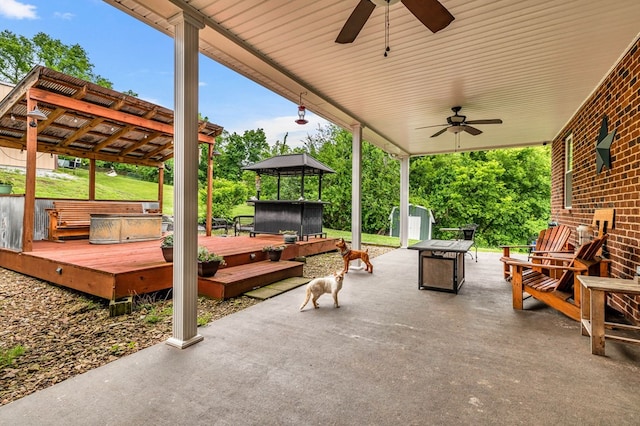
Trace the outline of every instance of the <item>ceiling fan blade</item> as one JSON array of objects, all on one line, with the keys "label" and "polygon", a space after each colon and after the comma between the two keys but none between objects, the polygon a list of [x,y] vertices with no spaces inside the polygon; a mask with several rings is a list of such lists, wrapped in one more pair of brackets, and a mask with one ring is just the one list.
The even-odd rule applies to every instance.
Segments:
[{"label": "ceiling fan blade", "polygon": [[504,122],[500,119],[485,119],[483,120],[470,120],[464,122],[467,124],[501,124]]},{"label": "ceiling fan blade", "polygon": [[337,43],[344,44],[353,42],[356,38],[376,6],[368,0],[360,0],[360,1],[347,20],[335,41]]},{"label": "ceiling fan blade", "polygon": [[426,126],[415,128],[415,130],[423,129],[428,128],[439,127],[443,126],[447,126],[450,124],[441,124],[439,125],[434,125]]},{"label": "ceiling fan blade", "polygon": [[447,127],[446,127],[442,129],[431,136],[432,137],[436,137],[447,131]]},{"label": "ceiling fan blade", "polygon": [[438,32],[446,27],[455,19],[447,9],[437,0],[402,0],[402,2],[415,16],[421,22],[434,33]]},{"label": "ceiling fan blade", "polygon": [[478,135],[482,133],[482,131],[478,129],[467,125],[462,125],[464,126],[461,126],[464,131],[474,136]]}]

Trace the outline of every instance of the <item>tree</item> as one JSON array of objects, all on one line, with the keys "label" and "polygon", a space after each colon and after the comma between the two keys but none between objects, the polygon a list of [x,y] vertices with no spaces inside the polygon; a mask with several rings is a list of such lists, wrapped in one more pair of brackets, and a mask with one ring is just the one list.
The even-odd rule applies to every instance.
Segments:
[{"label": "tree", "polygon": [[[313,136],[308,136],[305,145],[310,155],[332,168],[337,173],[326,175],[323,179],[323,190],[322,199],[331,202],[325,206],[324,214],[325,225],[334,229],[351,230],[351,199],[352,191],[351,168],[352,138],[351,133],[336,126],[329,126],[325,129]],[[376,233],[385,232],[389,226],[388,217],[394,205],[399,203],[399,165],[397,161],[391,159],[380,149],[366,142],[362,145],[362,231],[368,233]]]},{"label": "tree", "polygon": [[35,55],[35,46],[29,39],[23,36],[18,36],[7,30],[3,30],[0,34],[0,75],[3,81],[16,84],[24,77],[33,66],[33,62]]},{"label": "tree", "polygon": [[[212,200],[212,216],[231,219],[232,215],[232,211],[233,207],[246,201],[247,197],[247,188],[242,182],[232,182],[225,179],[215,179],[213,183]],[[206,216],[207,194],[206,189],[200,189],[199,194],[200,202],[198,207],[199,215],[199,222],[204,223]]]},{"label": "tree", "polygon": [[106,78],[93,73],[94,66],[90,61],[87,53],[79,44],[69,45],[63,44],[60,40],[54,39],[42,32],[38,33],[30,40],[23,36],[16,35],[10,31],[4,30],[0,35],[0,76],[5,81],[16,84],[36,65],[40,64],[60,72],[95,83],[107,88],[112,88],[113,84]]},{"label": "tree", "polygon": [[243,180],[243,172],[242,167],[259,161],[263,159],[268,155],[269,147],[263,129],[245,131],[242,136],[235,133],[230,134],[225,131],[216,140],[216,150],[222,154],[216,158],[216,176],[235,181]]},{"label": "tree", "polygon": [[[439,227],[455,227],[473,222],[479,225],[476,239],[481,245],[496,246],[501,244],[524,243],[548,224],[550,206],[550,153],[548,147],[500,150],[430,156],[412,159],[410,171],[410,198],[412,203],[422,205],[432,210]],[[442,236],[436,232],[435,237]]]}]

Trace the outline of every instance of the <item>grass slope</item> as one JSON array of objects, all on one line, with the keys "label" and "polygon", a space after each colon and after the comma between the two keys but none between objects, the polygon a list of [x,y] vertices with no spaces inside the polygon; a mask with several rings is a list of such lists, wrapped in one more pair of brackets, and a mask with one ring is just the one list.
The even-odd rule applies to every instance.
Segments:
[{"label": "grass slope", "polygon": [[[38,176],[36,180],[36,197],[47,198],[57,198],[88,199],[89,185],[88,171],[83,169],[66,170],[68,169],[60,169],[55,173],[48,176]],[[96,199],[103,200],[132,200],[149,201],[158,199],[158,183],[141,181],[124,176],[109,177],[103,172],[97,172],[96,177]],[[25,188],[25,175],[19,172],[2,170],[0,174],[0,178],[12,178],[14,186],[13,194],[24,194]],[[173,215],[173,186],[163,185],[163,213]]]}]

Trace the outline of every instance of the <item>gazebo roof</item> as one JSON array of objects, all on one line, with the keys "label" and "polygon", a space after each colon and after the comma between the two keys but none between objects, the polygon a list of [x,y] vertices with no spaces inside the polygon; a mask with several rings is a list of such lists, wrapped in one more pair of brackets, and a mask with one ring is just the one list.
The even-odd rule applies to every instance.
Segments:
[{"label": "gazebo roof", "polygon": [[243,167],[244,170],[254,171],[260,175],[283,176],[322,175],[328,173],[336,173],[332,169],[305,153],[295,154],[275,156],[248,166]]},{"label": "gazebo roof", "polygon": [[[173,131],[174,115],[172,110],[41,66],[35,66],[0,103],[0,146],[26,150],[26,132],[29,121],[27,105],[28,98],[37,102],[38,109],[46,115],[47,119],[38,121],[38,152],[57,154],[108,161],[158,167],[173,156]],[[202,120],[199,127],[198,142],[214,144],[216,136],[222,133],[223,127]]]}]

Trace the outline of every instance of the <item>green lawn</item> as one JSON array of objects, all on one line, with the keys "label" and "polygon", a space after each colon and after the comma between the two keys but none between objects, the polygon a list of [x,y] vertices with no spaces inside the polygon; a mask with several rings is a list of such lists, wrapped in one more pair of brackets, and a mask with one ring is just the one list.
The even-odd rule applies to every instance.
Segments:
[{"label": "green lawn", "polygon": [[[158,199],[158,183],[147,182],[122,176],[111,177],[100,171],[96,176],[96,199],[103,200],[129,200],[152,201]],[[55,177],[36,177],[36,197],[47,198],[58,198],[87,199],[89,190],[88,171],[83,169],[59,169]],[[25,190],[25,175],[17,172],[0,171],[0,178],[9,177],[14,181],[13,193],[23,194]],[[173,186],[163,185],[163,213],[173,215]]]}]

